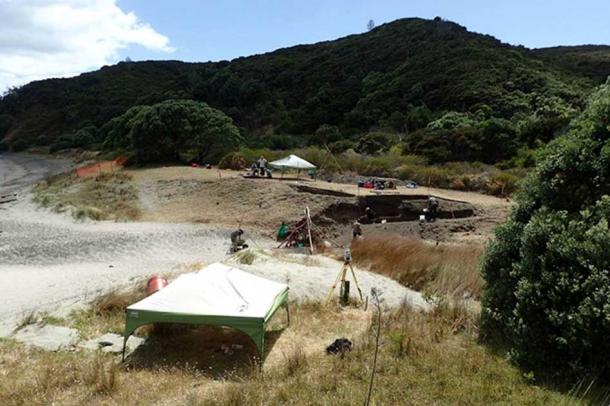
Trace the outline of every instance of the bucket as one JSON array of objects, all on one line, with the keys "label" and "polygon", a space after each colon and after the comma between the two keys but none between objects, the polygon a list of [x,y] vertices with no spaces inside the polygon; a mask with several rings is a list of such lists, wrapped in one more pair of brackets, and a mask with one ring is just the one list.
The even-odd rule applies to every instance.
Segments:
[{"label": "bucket", "polygon": [[149,279],[147,283],[147,294],[150,295],[160,290],[168,285],[168,284],[167,280],[159,275],[155,275],[150,278]]}]

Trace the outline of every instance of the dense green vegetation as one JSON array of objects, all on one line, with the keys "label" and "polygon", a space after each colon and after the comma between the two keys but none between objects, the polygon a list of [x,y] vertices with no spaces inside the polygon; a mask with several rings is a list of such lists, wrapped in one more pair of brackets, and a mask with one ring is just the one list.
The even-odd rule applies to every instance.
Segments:
[{"label": "dense green vegetation", "polygon": [[608,381],[610,377],[608,358],[610,351],[610,249],[610,81],[591,97],[588,108],[572,123],[568,133],[551,142],[541,151],[538,164],[517,195],[517,205],[508,221],[496,231],[496,240],[488,247],[483,266],[483,273],[487,286],[484,296],[483,329],[485,334],[508,341],[513,359],[526,368],[562,377],[569,373],[576,377]]},{"label": "dense green vegetation", "polygon": [[190,100],[169,100],[149,106],[135,106],[122,115],[109,121],[101,130],[105,137],[105,148],[127,150],[133,153],[138,163],[154,163],[194,159],[201,161],[205,158],[218,159],[226,152],[237,147],[241,140],[238,129],[233,125],[232,120],[220,111],[212,108],[206,104]]},{"label": "dense green vegetation", "polygon": [[610,46],[604,45],[584,45],[582,46],[565,46],[537,49],[532,51],[537,55],[546,61],[561,67],[567,70],[577,74],[589,77],[599,83],[604,83],[610,74]]},{"label": "dense green vegetation", "polygon": [[73,78],[38,81],[10,91],[0,100],[0,135],[4,148],[20,149],[33,145],[51,145],[55,148],[97,146],[109,136],[103,129],[108,122],[136,106],[149,106],[170,99],[190,99],[206,103],[230,116],[239,128],[246,146],[282,149],[329,143],[339,152],[352,148],[361,153],[375,154],[398,144],[408,153],[422,154],[433,161],[464,160],[495,162],[512,159],[522,148],[535,148],[555,137],[580,110],[582,102],[593,86],[593,80],[586,75],[560,67],[527,49],[505,44],[490,36],[471,33],[458,24],[437,19],[433,21],[413,18],[400,20],[380,26],[366,33],[311,45],[296,46],[260,55],[213,63],[185,63],[173,61],[124,62]]}]

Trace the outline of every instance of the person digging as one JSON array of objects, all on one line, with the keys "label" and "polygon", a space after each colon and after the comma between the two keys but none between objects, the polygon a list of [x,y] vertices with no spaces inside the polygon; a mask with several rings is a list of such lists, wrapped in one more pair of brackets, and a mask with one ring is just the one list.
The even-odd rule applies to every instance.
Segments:
[{"label": "person digging", "polygon": [[370,223],[375,223],[377,218],[377,214],[376,213],[371,207],[367,206],[365,209],[365,215],[367,219]]},{"label": "person digging", "polygon": [[231,244],[231,253],[235,253],[248,247],[246,243],[245,245],[245,241],[242,237],[244,233],[244,232],[241,228],[239,229],[234,231],[230,234]]},{"label": "person digging", "polygon": [[428,212],[427,210],[428,219],[426,220],[433,222],[437,220],[439,209],[439,204],[438,200],[434,197],[430,196],[428,200]]}]

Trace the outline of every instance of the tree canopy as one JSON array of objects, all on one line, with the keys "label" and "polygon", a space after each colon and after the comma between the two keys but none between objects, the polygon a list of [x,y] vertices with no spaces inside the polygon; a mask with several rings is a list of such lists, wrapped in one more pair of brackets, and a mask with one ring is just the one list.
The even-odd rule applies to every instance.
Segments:
[{"label": "tree canopy", "polygon": [[139,163],[161,162],[181,159],[181,154],[186,154],[200,161],[204,159],[217,159],[224,153],[236,147],[241,139],[237,128],[233,124],[231,119],[220,111],[212,108],[206,104],[188,100],[169,100],[150,106],[135,106],[122,115],[108,122],[101,130],[107,134],[106,148],[121,148],[131,150]]},{"label": "tree canopy", "polygon": [[516,199],[517,205],[507,222],[497,229],[495,239],[488,247],[482,269],[487,286],[483,301],[482,330],[485,335],[502,337],[508,341],[512,358],[526,368],[562,374],[568,371],[581,378],[587,375],[600,379],[609,379],[610,325],[610,84],[605,84],[592,96],[586,109],[572,124],[568,133],[551,142],[541,151],[536,168],[526,180]]}]

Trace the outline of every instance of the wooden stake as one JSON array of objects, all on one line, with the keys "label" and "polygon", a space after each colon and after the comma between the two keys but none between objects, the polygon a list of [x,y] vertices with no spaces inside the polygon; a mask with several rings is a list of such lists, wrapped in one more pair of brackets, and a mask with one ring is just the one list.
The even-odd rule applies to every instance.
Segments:
[{"label": "wooden stake", "polygon": [[308,236],[310,245],[311,254],[314,254],[314,247],[312,242],[311,229],[312,224],[310,216],[310,211],[308,207],[306,207],[305,211],[306,215],[307,225]]}]

